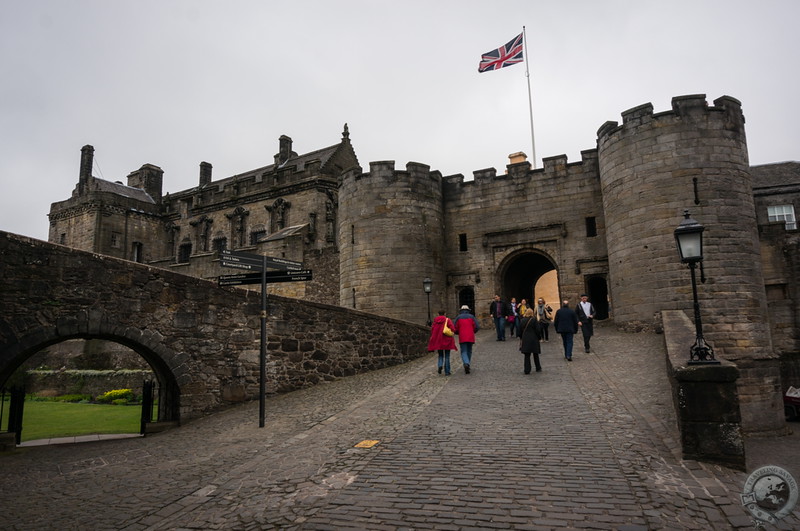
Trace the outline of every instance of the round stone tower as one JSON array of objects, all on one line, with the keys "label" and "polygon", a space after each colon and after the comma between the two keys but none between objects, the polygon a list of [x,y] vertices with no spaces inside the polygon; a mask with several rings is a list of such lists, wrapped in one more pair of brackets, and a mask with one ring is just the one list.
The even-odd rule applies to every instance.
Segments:
[{"label": "round stone tower", "polygon": [[779,399],[779,374],[775,374],[767,314],[767,307],[741,102],[723,95],[709,108],[704,95],[673,97],[671,111],[654,114],[651,103],[624,112],[622,125],[609,121],[598,130],[599,167],[605,217],[613,311],[616,323],[630,326],[653,325],[655,315],[662,310],[683,309],[693,319],[690,271],[680,262],[673,233],[686,209],[704,227],[704,272],[708,282],[701,284],[698,274],[698,293],[705,336],[719,357],[735,362],[741,370],[739,386],[743,425],[747,431],[768,431],[783,426],[782,409],[774,402]]},{"label": "round stone tower", "polygon": [[444,307],[445,279],[443,263],[444,229],[441,174],[422,164],[409,162],[405,171],[395,169],[393,161],[371,162],[369,173],[362,173],[358,167],[343,175],[338,194],[339,206],[338,237],[340,253],[340,305],[423,324],[428,320],[427,297],[423,289],[423,278],[432,279],[430,299],[432,318],[437,315],[437,310]]}]

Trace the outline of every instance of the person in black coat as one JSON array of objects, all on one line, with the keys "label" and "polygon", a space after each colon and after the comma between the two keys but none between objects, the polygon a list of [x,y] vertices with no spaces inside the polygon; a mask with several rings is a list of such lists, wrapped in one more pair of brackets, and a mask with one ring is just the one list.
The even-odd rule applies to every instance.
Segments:
[{"label": "person in black coat", "polygon": [[562,307],[556,312],[554,322],[554,328],[557,333],[561,335],[564,348],[565,357],[568,361],[572,361],[572,354],[574,335],[578,332],[579,326],[579,321],[576,312],[569,307],[569,300],[565,299],[562,304]]},{"label": "person in black coat", "polygon": [[595,316],[595,310],[592,304],[588,300],[588,296],[582,293],[580,302],[576,306],[575,310],[579,320],[581,330],[583,337],[585,350],[586,354],[590,352],[590,340],[593,335],[593,320]]},{"label": "person in black coat", "polygon": [[541,348],[539,338],[539,324],[535,317],[534,311],[529,308],[525,312],[520,322],[520,330],[519,334],[520,340],[520,350],[524,356],[524,374],[531,374],[531,354],[533,354],[534,363],[536,372],[541,372],[540,357]]}]

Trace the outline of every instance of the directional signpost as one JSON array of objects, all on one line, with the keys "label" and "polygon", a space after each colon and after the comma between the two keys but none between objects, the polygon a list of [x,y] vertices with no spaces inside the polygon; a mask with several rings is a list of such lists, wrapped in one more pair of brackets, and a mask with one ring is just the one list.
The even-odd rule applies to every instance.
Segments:
[{"label": "directional signpost", "polygon": [[[261,283],[261,338],[260,361],[260,398],[259,427],[264,427],[265,423],[266,349],[267,283],[303,281],[312,280],[312,271],[304,269],[302,263],[282,258],[269,257],[240,251],[223,250],[220,254],[221,266],[254,272],[219,276],[219,286],[230,286],[245,285]],[[268,267],[278,271],[267,271]]]}]

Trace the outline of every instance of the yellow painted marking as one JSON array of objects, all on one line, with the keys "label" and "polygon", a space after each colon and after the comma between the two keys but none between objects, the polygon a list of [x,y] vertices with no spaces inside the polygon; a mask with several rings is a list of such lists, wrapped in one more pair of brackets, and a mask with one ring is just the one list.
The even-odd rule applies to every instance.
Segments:
[{"label": "yellow painted marking", "polygon": [[377,440],[363,440],[354,446],[354,447],[359,448],[371,448],[376,445],[381,441]]}]

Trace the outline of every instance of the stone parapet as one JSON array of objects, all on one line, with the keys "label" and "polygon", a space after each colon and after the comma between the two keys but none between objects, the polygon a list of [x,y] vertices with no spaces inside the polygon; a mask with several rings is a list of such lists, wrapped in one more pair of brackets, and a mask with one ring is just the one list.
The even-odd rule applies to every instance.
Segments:
[{"label": "stone parapet", "polygon": [[719,463],[741,470],[745,470],[745,450],[742,430],[737,383],[739,371],[733,363],[722,360],[719,365],[688,365],[689,347],[694,343],[694,326],[682,311],[664,311],[662,315],[667,356],[667,365],[673,389],[673,399],[677,414],[683,455],[687,459]]}]

